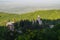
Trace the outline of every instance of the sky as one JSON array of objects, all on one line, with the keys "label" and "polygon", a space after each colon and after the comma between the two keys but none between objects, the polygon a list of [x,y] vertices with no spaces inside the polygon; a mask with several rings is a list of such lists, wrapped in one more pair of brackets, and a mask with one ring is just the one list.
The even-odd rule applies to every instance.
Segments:
[{"label": "sky", "polygon": [[52,9],[50,8],[56,9],[60,9],[60,0],[0,0],[0,13],[1,11],[6,12],[16,12],[14,13],[19,12],[20,13],[21,12],[25,12],[34,10],[39,9]]}]

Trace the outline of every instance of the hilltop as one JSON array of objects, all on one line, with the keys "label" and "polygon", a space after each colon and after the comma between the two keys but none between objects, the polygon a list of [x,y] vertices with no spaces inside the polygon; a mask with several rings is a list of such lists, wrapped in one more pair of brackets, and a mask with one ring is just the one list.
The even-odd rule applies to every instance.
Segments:
[{"label": "hilltop", "polygon": [[16,21],[19,21],[23,19],[28,19],[29,20],[36,19],[37,18],[37,14],[38,16],[39,14],[42,19],[46,19],[53,20],[60,19],[60,10],[37,10],[39,11],[32,12],[21,14],[14,14],[10,13],[12,14],[1,12],[0,13],[0,25],[5,25],[5,24],[7,21],[8,20],[14,21],[12,20],[16,19]]}]

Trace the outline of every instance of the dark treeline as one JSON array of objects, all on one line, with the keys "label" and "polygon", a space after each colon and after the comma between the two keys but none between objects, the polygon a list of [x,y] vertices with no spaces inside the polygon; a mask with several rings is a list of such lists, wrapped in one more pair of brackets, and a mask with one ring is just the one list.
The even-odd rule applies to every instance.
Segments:
[{"label": "dark treeline", "polygon": [[[41,24],[43,25],[39,25],[36,19],[36,21],[34,20],[30,21],[28,20],[22,20],[15,23],[14,22],[15,30],[23,31],[21,32],[23,33],[19,33],[15,31],[13,37],[10,37],[10,36],[6,27],[4,26],[0,26],[0,40],[12,40],[8,38],[12,38],[14,40],[60,40],[60,19],[56,20],[51,20],[41,19],[43,23]],[[53,29],[52,27],[51,29],[49,25],[54,25]],[[34,21],[34,24],[33,22]]]},{"label": "dark treeline", "polygon": [[[49,25],[53,25],[60,24],[60,19],[55,20],[51,20],[41,19],[42,21],[42,25],[39,25],[37,21],[37,20],[31,20],[33,21],[26,20],[22,20],[18,22],[15,23],[15,25],[17,28],[21,27],[22,28],[26,28],[31,29],[29,28],[33,29],[31,28],[35,29],[35,27],[39,29],[43,28],[47,28],[48,27],[49,29]],[[34,23],[32,22],[34,21]]]}]

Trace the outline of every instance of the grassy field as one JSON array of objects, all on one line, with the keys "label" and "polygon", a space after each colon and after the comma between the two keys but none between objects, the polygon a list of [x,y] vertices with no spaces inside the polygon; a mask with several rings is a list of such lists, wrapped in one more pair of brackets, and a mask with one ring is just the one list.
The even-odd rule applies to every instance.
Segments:
[{"label": "grassy field", "polygon": [[41,15],[39,16],[43,19],[48,19],[53,20],[60,19],[60,10],[39,10],[37,11],[24,14],[12,14],[1,12],[0,13],[0,26],[5,25],[5,24],[7,21],[8,20],[14,21],[12,20],[16,19],[16,21],[19,21],[23,19],[28,19],[29,20],[36,19],[38,14],[39,15]]}]

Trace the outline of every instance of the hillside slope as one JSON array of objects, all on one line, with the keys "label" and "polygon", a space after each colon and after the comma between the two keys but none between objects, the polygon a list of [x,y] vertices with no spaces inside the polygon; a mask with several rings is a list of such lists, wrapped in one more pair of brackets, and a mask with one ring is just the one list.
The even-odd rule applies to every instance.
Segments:
[{"label": "hillside slope", "polygon": [[22,20],[23,18],[30,19],[34,19],[32,18],[36,19],[38,14],[39,15],[41,15],[39,16],[43,19],[50,19],[51,20],[60,19],[60,10],[40,10],[42,11],[37,11],[25,14],[22,14],[21,16]]},{"label": "hillside slope", "polygon": [[37,15],[41,15],[39,16],[43,19],[48,19],[53,20],[60,19],[60,10],[39,10],[37,11],[28,13],[19,15],[20,14],[11,14],[0,12],[0,25],[5,25],[5,24],[7,21],[8,20],[14,21],[12,20],[16,19],[16,21],[23,20],[21,19],[26,19],[30,20],[38,18],[37,17]]}]

